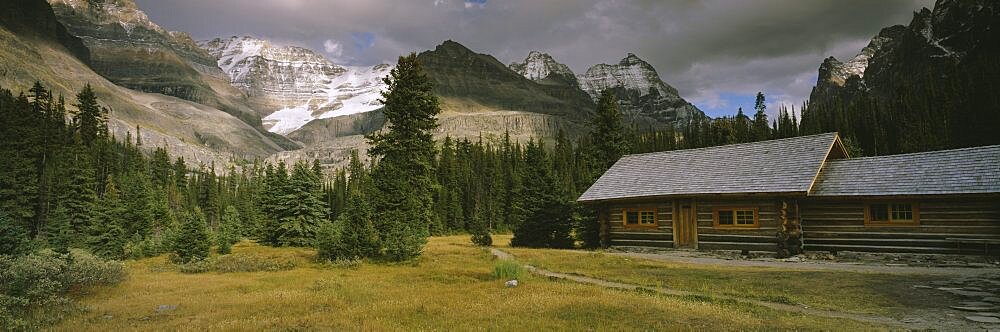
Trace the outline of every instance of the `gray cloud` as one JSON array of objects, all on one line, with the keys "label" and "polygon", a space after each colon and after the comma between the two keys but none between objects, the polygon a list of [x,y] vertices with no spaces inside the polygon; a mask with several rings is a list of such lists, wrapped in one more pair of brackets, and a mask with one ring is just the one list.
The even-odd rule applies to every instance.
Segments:
[{"label": "gray cloud", "polygon": [[[765,90],[772,102],[798,103],[807,98],[821,60],[830,55],[843,59],[854,56],[883,26],[908,23],[914,10],[932,5],[931,0],[769,0],[747,1],[725,0],[684,0],[668,1],[646,0],[493,0],[481,1],[447,0],[255,0],[136,0],[154,21],[169,29],[187,31],[200,38],[249,34],[288,44],[300,44],[321,52],[332,43],[339,45],[337,59],[361,65],[392,61],[400,54],[431,49],[445,39],[453,39],[478,52],[490,53],[505,63],[522,60],[531,49],[547,52],[579,73],[596,63],[615,63],[630,51],[654,65],[665,81],[677,88],[684,97],[700,105],[724,105],[724,95],[746,95]],[[371,33],[371,43],[357,43],[357,36]]]}]

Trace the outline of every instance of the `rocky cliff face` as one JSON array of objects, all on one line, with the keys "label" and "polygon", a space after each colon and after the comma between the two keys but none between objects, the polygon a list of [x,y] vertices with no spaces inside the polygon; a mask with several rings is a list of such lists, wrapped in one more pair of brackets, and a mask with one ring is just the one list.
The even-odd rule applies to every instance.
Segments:
[{"label": "rocky cliff face", "polygon": [[277,46],[268,41],[249,37],[233,37],[226,39],[215,39],[201,42],[200,46],[215,58],[219,67],[226,73],[231,84],[248,94],[252,104],[264,115],[263,122],[270,131],[281,134],[287,134],[315,119],[322,119],[371,111],[382,106],[377,101],[385,85],[381,81],[393,67],[385,64],[368,67],[339,66],[312,50],[293,46]]},{"label": "rocky cliff face", "polygon": [[229,85],[228,80],[215,63],[215,58],[197,46],[187,33],[167,31],[149,19],[147,15],[137,7],[133,0],[49,0],[57,19],[66,26],[70,33],[81,38],[91,53],[90,67],[97,73],[118,85],[135,90],[172,96],[206,105],[229,113],[257,128],[261,127],[260,114],[247,106],[244,94]]},{"label": "rocky cliff face", "polygon": [[63,47],[82,62],[89,63],[90,59],[90,52],[81,39],[69,33],[65,26],[58,22],[49,4],[44,1],[30,0],[7,0],[0,3],[0,26],[5,28],[12,33],[36,37],[53,42]]},{"label": "rocky cliff face", "polygon": [[909,25],[884,28],[853,60],[842,63],[831,57],[820,65],[818,80],[811,94],[809,111],[822,117],[837,117],[835,113],[863,109],[872,111],[875,117],[889,117],[876,126],[900,142],[881,149],[902,152],[939,148],[1000,143],[1000,139],[994,132],[1000,125],[1000,102],[995,93],[1000,87],[1000,60],[1000,2],[986,0],[938,0],[932,9],[925,8],[915,13]]},{"label": "rocky cliff face", "polygon": [[536,51],[531,51],[523,62],[515,62],[508,65],[512,70],[525,77],[536,82],[544,84],[579,86],[578,82],[575,75],[568,66],[554,60],[550,55]]},{"label": "rocky cliff face", "polygon": [[[899,25],[886,28],[879,32],[861,52],[847,62],[842,62],[832,56],[825,59],[819,69],[817,84],[814,90],[813,94],[850,94],[849,91],[864,89],[862,80],[872,58],[889,45],[893,45],[906,31],[906,27]],[[844,89],[852,79],[851,88]]]},{"label": "rocky cliff face", "polygon": [[600,64],[591,67],[584,74],[577,77],[581,88],[596,101],[602,91],[609,89],[614,92],[619,100],[623,113],[629,116],[642,116],[652,118],[664,123],[671,123],[677,125],[685,123],[690,119],[705,118],[704,114],[693,105],[680,97],[676,89],[662,81],[653,67],[630,52],[629,54],[616,65]]}]

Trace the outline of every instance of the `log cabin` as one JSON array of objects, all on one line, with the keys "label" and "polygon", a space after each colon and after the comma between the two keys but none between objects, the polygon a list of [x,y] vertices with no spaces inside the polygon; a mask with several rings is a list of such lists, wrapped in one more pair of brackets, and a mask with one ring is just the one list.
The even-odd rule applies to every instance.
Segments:
[{"label": "log cabin", "polygon": [[630,155],[621,158],[579,197],[578,201],[597,208],[603,246],[633,246],[774,252],[779,256],[795,255],[805,251],[839,251],[962,254],[1000,254],[1000,145],[874,157],[851,158],[837,133],[822,134],[750,143]]}]

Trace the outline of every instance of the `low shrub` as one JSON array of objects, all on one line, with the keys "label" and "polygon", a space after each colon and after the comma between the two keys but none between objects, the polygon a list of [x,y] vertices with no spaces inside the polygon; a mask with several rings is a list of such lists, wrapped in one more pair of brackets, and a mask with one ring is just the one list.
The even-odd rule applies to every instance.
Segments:
[{"label": "low shrub", "polygon": [[156,256],[171,251],[173,246],[172,239],[174,235],[170,229],[139,239],[134,239],[126,243],[124,249],[125,257],[132,259],[139,259]]},{"label": "low shrub", "polygon": [[209,259],[204,260],[198,260],[192,261],[185,263],[179,263],[178,266],[179,271],[183,273],[202,273],[212,271],[214,268],[214,262]]},{"label": "low shrub", "polygon": [[510,260],[499,260],[495,263],[493,275],[495,279],[506,280],[516,279],[520,279],[524,274],[525,270],[521,265],[514,261]]},{"label": "low shrub", "polygon": [[324,262],[324,265],[334,268],[356,269],[361,266],[363,260],[357,259],[337,259]]},{"label": "low shrub", "polygon": [[72,303],[68,295],[72,290],[99,285],[109,285],[121,282],[127,277],[124,265],[120,262],[103,260],[83,251],[72,251],[66,254],[59,254],[50,250],[21,256],[0,256],[0,330],[33,330],[60,318],[55,314]]},{"label": "low shrub", "polygon": [[268,272],[290,270],[299,265],[293,257],[273,256],[262,256],[258,255],[237,253],[215,257],[208,259],[178,264],[179,270],[183,273],[193,273],[216,272],[223,273],[246,272]]},{"label": "low shrub", "polygon": [[214,267],[214,271],[223,273],[234,272],[249,272],[290,270],[296,267],[296,262],[286,257],[263,257],[255,255],[239,254],[231,254],[218,257],[215,261]]}]

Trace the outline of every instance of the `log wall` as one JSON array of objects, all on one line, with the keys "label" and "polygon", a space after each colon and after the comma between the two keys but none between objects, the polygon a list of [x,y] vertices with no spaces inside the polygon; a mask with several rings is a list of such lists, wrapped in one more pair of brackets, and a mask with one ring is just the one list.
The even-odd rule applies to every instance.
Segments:
[{"label": "log wall", "polygon": [[[611,246],[640,246],[673,248],[673,200],[663,200],[643,203],[617,204],[613,204],[609,206],[609,217],[608,221],[610,230]],[[657,212],[658,227],[654,228],[644,228],[624,227],[622,210],[628,208],[628,209],[639,208],[655,208]]]},{"label": "log wall", "polygon": [[[899,226],[865,225],[865,205],[880,201],[855,199],[849,200],[811,199],[800,202],[804,235],[804,249],[815,251],[846,251],[961,254],[984,254],[985,244],[961,243],[955,239],[979,239],[1000,241],[1000,199],[946,198],[906,200],[915,203],[919,216],[919,225]],[[993,244],[992,254],[1000,252],[1000,244]]]},{"label": "log wall", "polygon": [[[776,233],[781,225],[778,219],[778,212],[780,201],[776,199],[714,199],[696,201],[698,234],[698,248],[710,250],[742,250],[774,252],[777,248]],[[757,208],[759,228],[737,229],[715,228],[713,218],[714,208],[728,208],[726,207]]]}]

